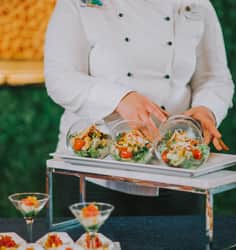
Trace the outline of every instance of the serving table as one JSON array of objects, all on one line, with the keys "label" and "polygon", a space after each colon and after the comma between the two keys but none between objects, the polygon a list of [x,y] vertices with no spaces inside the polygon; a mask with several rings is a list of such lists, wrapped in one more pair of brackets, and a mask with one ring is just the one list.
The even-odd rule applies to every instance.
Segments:
[{"label": "serving table", "polygon": [[[106,223],[101,228],[101,232],[112,240],[120,242],[121,248],[123,250],[201,250],[205,247],[204,243],[205,236],[203,231],[199,231],[199,228],[204,227],[204,216],[143,216],[135,217],[131,217],[110,217]],[[223,250],[225,246],[231,246],[235,240],[236,224],[236,217],[218,217],[217,215],[215,225],[215,233],[214,250]],[[0,232],[15,232],[26,240],[26,229],[22,218],[6,219],[0,218]],[[34,241],[40,238],[48,232],[47,220],[38,217],[35,221],[35,229],[33,235]],[[84,232],[83,228],[79,227],[68,229],[67,232],[75,242]],[[229,248],[232,250],[236,248]]]},{"label": "serving table", "polygon": [[[162,167],[157,166],[157,170],[147,167],[147,171],[142,168],[135,168],[135,164],[133,164],[135,172],[130,168],[116,162],[99,160],[88,160],[78,157],[69,157],[62,155],[53,154],[54,158],[47,161],[47,191],[51,198],[48,207],[48,222],[51,230],[66,230],[74,226],[77,221],[75,220],[69,220],[58,223],[54,223],[53,214],[53,197],[54,193],[53,186],[53,175],[56,174],[68,176],[75,176],[79,178],[80,190],[80,201],[86,201],[86,178],[91,178],[107,180],[127,182],[149,187],[154,187],[193,193],[205,196],[205,232],[207,239],[206,249],[212,249],[214,225],[214,214],[213,207],[214,195],[231,190],[236,188],[236,172],[227,170],[218,170],[222,168],[224,164],[223,162],[221,168],[217,165],[216,169],[217,171],[211,171],[197,175],[191,175],[191,171],[186,171],[183,173],[166,174]],[[225,167],[231,166],[236,163],[236,156],[230,156],[231,161],[227,161],[227,158],[224,159],[225,163]]]}]

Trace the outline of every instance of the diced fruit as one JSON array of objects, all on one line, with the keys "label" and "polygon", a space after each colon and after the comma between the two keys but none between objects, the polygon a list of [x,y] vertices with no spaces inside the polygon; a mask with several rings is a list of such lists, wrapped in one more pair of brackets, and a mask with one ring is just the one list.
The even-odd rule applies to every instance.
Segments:
[{"label": "diced fruit", "polygon": [[27,247],[26,250],[34,250],[34,247]]},{"label": "diced fruit", "polygon": [[51,234],[53,235],[49,235],[45,243],[45,248],[53,248],[58,247],[63,245],[63,243],[59,236],[56,234]]},{"label": "diced fruit", "polygon": [[89,204],[89,205],[83,208],[82,211],[84,217],[92,217],[96,216],[100,214],[99,210],[97,206],[93,204]]},{"label": "diced fruit", "polygon": [[202,152],[200,150],[196,149],[195,149],[193,150],[192,151],[192,152],[194,159],[199,160],[202,158]]},{"label": "diced fruit", "polygon": [[120,152],[120,157],[125,159],[129,159],[132,158],[133,155],[131,151],[130,153],[127,149],[121,149]]},{"label": "diced fruit", "polygon": [[92,246],[93,249],[93,247],[98,248],[102,247],[102,243],[98,236],[96,234],[95,238],[92,238],[88,233],[86,236],[85,242],[86,240],[86,246],[89,250]]},{"label": "diced fruit", "polygon": [[13,240],[11,236],[7,235],[4,235],[0,236],[0,249],[11,248],[16,248],[17,246],[16,242]]},{"label": "diced fruit", "polygon": [[73,147],[75,151],[80,151],[85,144],[85,141],[79,138],[75,138]]},{"label": "diced fruit", "polygon": [[29,196],[27,197],[22,199],[21,201],[25,206],[29,206],[36,207],[36,209],[39,205],[39,201],[38,203],[37,197],[33,196]]},{"label": "diced fruit", "polygon": [[98,248],[102,246],[102,243],[98,237],[96,237],[95,240],[95,247]]},{"label": "diced fruit", "polygon": [[169,162],[168,157],[167,156],[168,152],[166,149],[162,154],[161,156],[163,161],[167,163]]}]

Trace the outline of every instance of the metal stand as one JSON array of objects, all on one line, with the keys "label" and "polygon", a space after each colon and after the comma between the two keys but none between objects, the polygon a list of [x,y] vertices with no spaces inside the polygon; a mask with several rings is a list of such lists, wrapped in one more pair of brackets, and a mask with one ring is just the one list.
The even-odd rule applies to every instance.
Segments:
[{"label": "metal stand", "polygon": [[[57,172],[53,169],[48,168],[47,170],[46,181],[46,192],[49,194],[50,198],[48,203],[47,216],[48,226],[51,231],[57,230],[58,231],[72,228],[77,227],[79,226],[78,221],[77,219],[73,219],[57,223],[53,223],[54,213],[53,196],[54,192],[53,191],[53,173],[65,175],[63,174],[65,173]],[[69,176],[74,176],[79,177],[80,198],[80,202],[85,202],[86,192],[86,180],[85,176],[81,174],[80,176],[77,174],[69,174]]]},{"label": "metal stand", "polygon": [[205,209],[206,209],[205,213],[206,219],[205,217],[206,225],[206,233],[207,241],[206,250],[208,250],[212,249],[213,243],[213,230],[214,226],[213,205],[213,194],[209,192],[206,192],[206,198]]},{"label": "metal stand", "polygon": [[85,202],[86,198],[86,180],[85,176],[81,174],[80,177],[80,200],[81,202]]},{"label": "metal stand", "polygon": [[47,163],[47,191],[50,195],[50,199],[48,207],[48,218],[49,228],[52,230],[66,230],[78,224],[76,220],[70,220],[59,223],[53,223],[53,174],[60,174],[66,176],[74,176],[79,178],[80,194],[80,201],[83,202],[86,200],[86,178],[91,178],[107,180],[127,182],[149,187],[154,187],[198,194],[205,195],[205,207],[206,235],[207,241],[206,246],[206,250],[212,249],[213,240],[214,222],[213,224],[214,217],[213,202],[215,194],[221,193],[236,188],[236,172],[230,171],[222,171],[197,178],[175,177],[170,177],[162,175],[155,175],[146,176],[142,173],[135,173],[135,178],[130,178],[130,172],[122,172],[110,170],[109,174],[104,175],[104,170],[96,168],[75,165],[56,160],[49,160]]}]

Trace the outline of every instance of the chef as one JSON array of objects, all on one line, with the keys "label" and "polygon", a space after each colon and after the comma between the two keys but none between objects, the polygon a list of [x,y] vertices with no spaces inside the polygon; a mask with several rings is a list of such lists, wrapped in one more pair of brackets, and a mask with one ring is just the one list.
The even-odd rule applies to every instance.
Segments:
[{"label": "chef", "polygon": [[[109,124],[113,124],[120,119],[139,120],[146,123],[152,130],[157,131],[154,120],[161,122],[166,121],[167,113],[171,115],[184,113],[198,120],[203,126],[205,143],[213,142],[217,150],[222,150],[222,146],[219,141],[221,135],[217,128],[225,117],[229,108],[232,104],[232,99],[234,87],[228,67],[221,28],[214,9],[209,0],[109,0],[91,1],[87,5],[85,0],[58,0],[47,31],[45,50],[45,69],[46,85],[49,96],[66,110],[61,119],[59,141],[57,151],[63,151],[65,147],[65,136],[71,125],[81,117],[88,117],[95,121],[103,119]],[[147,196],[156,196],[158,192],[153,188],[144,188],[133,184],[106,182],[90,180],[100,185],[122,192]]]}]

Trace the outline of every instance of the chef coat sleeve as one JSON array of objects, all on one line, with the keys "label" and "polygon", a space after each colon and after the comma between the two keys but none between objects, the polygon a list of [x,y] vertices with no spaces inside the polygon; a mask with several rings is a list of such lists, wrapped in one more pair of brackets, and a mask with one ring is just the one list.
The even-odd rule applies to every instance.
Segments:
[{"label": "chef coat sleeve", "polygon": [[204,33],[197,49],[197,62],[196,71],[191,82],[192,90],[192,107],[202,105],[208,107],[214,114],[216,118],[217,126],[219,126],[221,122],[225,117],[229,108],[232,107],[232,99],[234,90],[234,86],[231,75],[227,65],[227,61],[222,31],[215,11],[209,0],[204,1],[205,9],[204,8],[205,16],[205,24]]},{"label": "chef coat sleeve", "polygon": [[[45,53],[45,70],[46,86],[49,96],[58,104],[64,108],[75,113],[85,114],[95,119],[101,119],[113,112],[120,101],[131,89],[101,77],[93,77],[89,75],[89,55],[91,47],[88,41],[81,21],[79,9],[79,0],[58,0],[53,14],[49,24],[46,36]],[[102,64],[102,57],[100,59]]]}]

